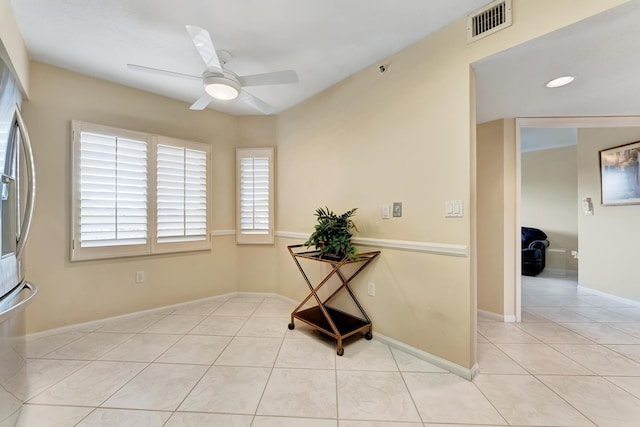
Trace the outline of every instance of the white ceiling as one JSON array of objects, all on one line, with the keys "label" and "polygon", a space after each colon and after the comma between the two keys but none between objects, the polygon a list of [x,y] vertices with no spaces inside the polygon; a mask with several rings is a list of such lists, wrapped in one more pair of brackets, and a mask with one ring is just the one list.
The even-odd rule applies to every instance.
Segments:
[{"label": "white ceiling", "polygon": [[[479,61],[473,65],[477,80],[477,119],[478,123],[510,117],[613,116],[640,115],[640,73],[640,24],[640,1],[634,0],[616,8]],[[561,128],[522,128],[521,133],[521,151],[524,152],[569,146],[577,144],[577,129]],[[568,74],[575,76],[576,80],[570,85],[555,89],[549,89],[544,86],[552,78]]]},{"label": "white ceiling", "polygon": [[[634,0],[608,11],[479,61],[473,65],[477,79],[477,119],[479,123],[506,117],[616,116],[629,115],[640,115],[640,73],[640,1]],[[567,86],[555,89],[547,89],[544,84],[553,78],[568,74],[575,76],[575,81]]]},{"label": "white ceiling", "polygon": [[[375,65],[389,56],[451,22],[490,2],[483,0],[226,0],[12,0],[16,17],[32,59],[184,101],[189,105],[203,94],[201,82],[130,71],[125,64],[131,63],[189,74],[200,75],[205,67],[185,29],[185,24],[196,25],[209,30],[216,49],[229,51],[234,57],[226,66],[239,75],[253,74],[290,69],[297,70],[300,82],[295,84],[248,88],[247,91],[274,107],[278,113],[333,85],[367,66]],[[258,114],[255,110],[235,101],[225,103],[217,101],[209,107],[233,114]]]},{"label": "white ceiling", "polygon": [[[203,94],[201,82],[130,71],[125,64],[132,63],[196,75],[203,71],[203,64],[185,30],[185,24],[198,25],[208,30],[217,49],[228,50],[234,57],[226,66],[240,75],[295,69],[301,81],[295,84],[247,88],[250,92],[280,112],[327,88],[366,67],[379,65],[389,56],[443,26],[486,4],[490,0],[243,0],[34,0],[11,0],[32,59],[184,101],[185,108]],[[479,123],[506,117],[639,115],[640,71],[640,0],[633,0],[612,10],[484,59],[473,64],[477,77],[477,119]],[[209,107],[233,114],[259,114],[255,109],[234,101],[212,103]],[[550,90],[543,85],[552,78],[564,74],[575,75],[575,82],[563,88]]]},{"label": "white ceiling", "polygon": [[535,151],[558,148],[576,145],[578,141],[578,130],[575,128],[539,128],[527,127],[520,130],[521,152],[526,152]]}]

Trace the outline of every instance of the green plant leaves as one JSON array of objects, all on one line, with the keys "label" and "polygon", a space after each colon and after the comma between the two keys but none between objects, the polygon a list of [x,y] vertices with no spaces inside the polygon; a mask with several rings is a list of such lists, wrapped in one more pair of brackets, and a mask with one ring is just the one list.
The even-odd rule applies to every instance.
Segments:
[{"label": "green plant leaves", "polygon": [[356,226],[351,217],[355,215],[357,208],[354,208],[340,215],[336,214],[327,207],[321,207],[316,209],[315,214],[317,218],[317,223],[314,227],[314,231],[310,237],[304,244],[308,247],[313,246],[317,248],[320,252],[321,257],[326,254],[330,254],[342,259],[347,255],[354,255],[357,249],[351,245],[352,230],[358,231]]}]

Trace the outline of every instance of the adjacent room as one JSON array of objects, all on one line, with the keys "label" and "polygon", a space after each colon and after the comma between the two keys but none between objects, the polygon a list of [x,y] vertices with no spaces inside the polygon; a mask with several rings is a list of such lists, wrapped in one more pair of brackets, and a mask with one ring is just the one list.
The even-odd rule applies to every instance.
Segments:
[{"label": "adjacent room", "polygon": [[[632,55],[640,41],[640,0],[446,0],[393,2],[264,0],[260,2],[139,0],[0,0],[0,158],[4,159],[2,179],[0,299],[0,426],[304,426],[331,427],[472,426],[632,426],[640,419],[640,288],[634,266],[640,196],[637,155],[640,151],[639,60]],[[524,245],[522,226],[541,231]],[[564,76],[566,87],[552,82]]]}]

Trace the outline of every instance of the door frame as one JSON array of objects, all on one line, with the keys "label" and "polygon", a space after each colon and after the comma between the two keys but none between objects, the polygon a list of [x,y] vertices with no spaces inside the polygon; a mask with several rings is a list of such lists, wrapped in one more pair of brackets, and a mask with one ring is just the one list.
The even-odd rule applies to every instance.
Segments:
[{"label": "door frame", "polygon": [[599,128],[640,127],[640,116],[622,116],[600,117],[593,117],[565,117],[531,118],[516,118],[515,130],[516,152],[515,166],[516,174],[516,206],[515,213],[516,217],[514,223],[516,227],[515,232],[514,250],[515,256],[515,312],[516,322],[520,323],[522,319],[521,264],[521,230],[520,214],[521,200],[521,128]]}]

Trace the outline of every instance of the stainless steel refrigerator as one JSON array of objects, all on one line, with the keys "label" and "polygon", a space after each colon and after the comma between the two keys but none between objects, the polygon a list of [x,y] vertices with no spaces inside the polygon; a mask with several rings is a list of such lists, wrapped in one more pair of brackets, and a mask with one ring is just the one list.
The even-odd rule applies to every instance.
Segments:
[{"label": "stainless steel refrigerator", "polygon": [[24,382],[26,357],[25,344],[25,308],[33,299],[37,291],[34,285],[26,281],[23,259],[24,250],[32,219],[35,196],[35,173],[29,137],[20,113],[21,103],[21,93],[9,68],[0,57],[0,267],[0,425],[11,425],[17,421],[22,405],[21,382]]}]

